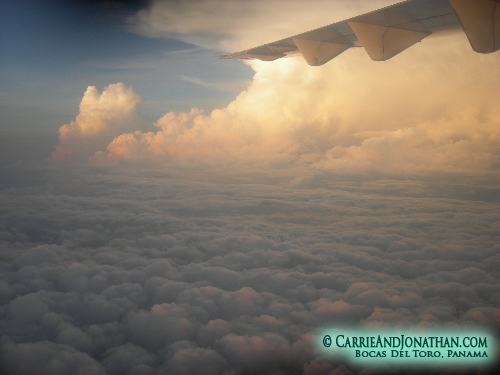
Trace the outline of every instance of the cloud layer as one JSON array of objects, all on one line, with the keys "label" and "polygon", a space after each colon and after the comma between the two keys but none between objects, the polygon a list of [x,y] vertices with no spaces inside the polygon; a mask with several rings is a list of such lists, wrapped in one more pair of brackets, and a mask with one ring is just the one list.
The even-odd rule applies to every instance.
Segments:
[{"label": "cloud layer", "polygon": [[1,367],[9,373],[52,374],[82,373],[135,374],[304,374],[353,373],[360,371],[332,358],[322,358],[315,352],[314,335],[317,328],[344,323],[372,326],[405,325],[429,327],[483,324],[500,327],[500,309],[498,203],[430,197],[435,193],[431,183],[390,181],[338,182],[333,189],[301,188],[286,175],[280,184],[264,182],[253,175],[194,169],[190,166],[146,172],[60,169],[3,170],[4,180],[12,182],[1,190],[0,236],[2,249],[1,296]]}]

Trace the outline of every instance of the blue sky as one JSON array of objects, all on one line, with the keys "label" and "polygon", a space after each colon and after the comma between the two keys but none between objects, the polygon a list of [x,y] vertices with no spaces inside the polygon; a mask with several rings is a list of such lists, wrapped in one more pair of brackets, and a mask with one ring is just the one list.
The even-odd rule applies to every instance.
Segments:
[{"label": "blue sky", "polygon": [[145,2],[99,2],[35,1],[25,0],[13,2],[1,0],[1,23],[0,84],[2,116],[0,126],[2,131],[14,132],[19,131],[56,132],[60,125],[68,122],[77,115],[79,101],[88,86],[104,87],[112,83],[121,82],[135,88],[143,100],[141,110],[146,120],[153,121],[168,111],[189,110],[192,105],[208,110],[226,105],[235,96],[234,92],[210,89],[194,83],[192,79],[215,83],[250,80],[253,73],[249,67],[239,63],[217,60],[222,52],[215,49],[202,48],[177,40],[165,38],[148,38],[127,30],[126,18],[143,6]]}]

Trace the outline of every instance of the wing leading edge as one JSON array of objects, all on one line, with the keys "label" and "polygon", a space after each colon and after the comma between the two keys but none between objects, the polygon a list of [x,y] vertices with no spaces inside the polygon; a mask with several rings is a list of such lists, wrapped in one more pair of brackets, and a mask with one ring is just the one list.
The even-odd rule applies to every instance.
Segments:
[{"label": "wing leading edge", "polygon": [[302,55],[310,66],[321,66],[346,50],[353,47],[363,47],[373,61],[384,61],[389,59],[427,37],[464,31],[474,51],[481,53],[491,53],[500,50],[500,0],[407,0],[407,1],[287,38],[243,51],[223,56],[222,59],[257,59],[265,61],[271,61],[284,57]]}]

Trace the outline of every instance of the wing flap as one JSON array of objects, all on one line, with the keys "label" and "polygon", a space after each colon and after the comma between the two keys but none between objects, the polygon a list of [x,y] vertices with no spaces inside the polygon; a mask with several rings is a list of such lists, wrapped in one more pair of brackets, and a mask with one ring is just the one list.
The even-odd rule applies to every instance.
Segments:
[{"label": "wing flap", "polygon": [[461,22],[465,32],[474,51],[481,53],[491,53],[500,50],[500,1],[496,0],[449,0],[455,10]]},{"label": "wing flap", "polygon": [[337,56],[352,46],[350,43],[334,43],[323,41],[308,40],[295,38],[293,40],[297,47],[300,52],[305,59],[308,64],[312,66],[319,66],[324,64]]},{"label": "wing flap", "polygon": [[429,32],[414,31],[392,27],[369,24],[354,22],[348,22],[371,59],[375,61],[385,61],[393,57],[428,36]]}]

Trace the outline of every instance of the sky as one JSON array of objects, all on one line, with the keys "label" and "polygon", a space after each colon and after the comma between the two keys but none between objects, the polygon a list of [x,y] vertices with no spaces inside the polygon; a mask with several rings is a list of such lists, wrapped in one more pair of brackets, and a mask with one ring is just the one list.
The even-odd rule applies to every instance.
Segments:
[{"label": "sky", "polygon": [[[473,52],[464,33],[425,40],[384,63],[372,62],[362,48],[352,48],[322,67],[310,67],[300,56],[271,62],[219,60],[220,56],[306,31],[395,3],[381,0],[284,0],[16,1],[0,1],[0,364],[8,374],[330,374],[372,374],[381,369],[356,367],[344,360],[319,354],[314,342],[317,329],[339,324],[361,327],[411,327],[415,329],[487,327],[498,335],[500,328],[500,110],[500,52],[484,55]],[[450,368],[443,373],[485,373],[481,368]],[[425,367],[420,373],[442,372]],[[385,370],[395,374],[408,369]]]}]

